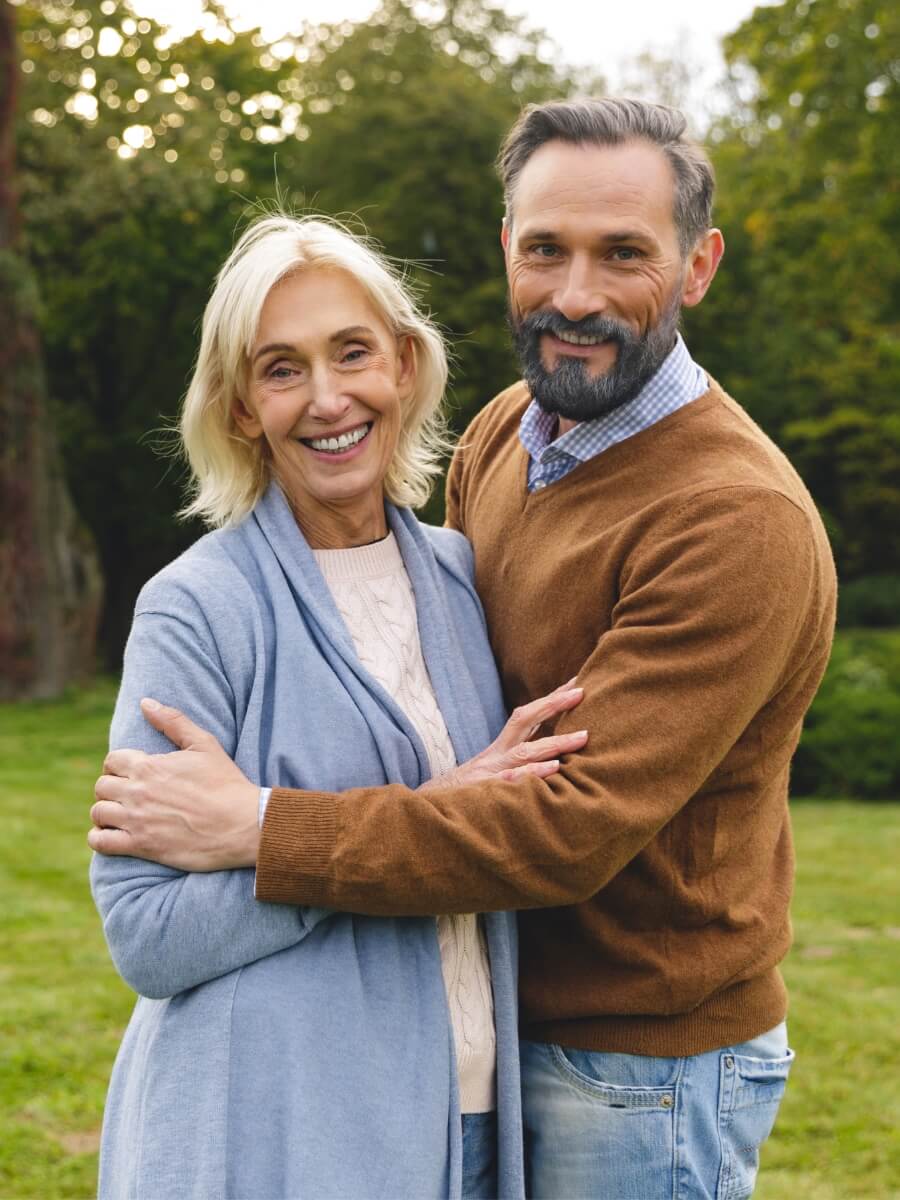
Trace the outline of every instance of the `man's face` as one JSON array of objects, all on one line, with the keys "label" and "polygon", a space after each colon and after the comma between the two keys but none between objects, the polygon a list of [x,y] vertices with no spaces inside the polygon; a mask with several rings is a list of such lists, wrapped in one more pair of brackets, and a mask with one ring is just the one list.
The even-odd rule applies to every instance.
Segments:
[{"label": "man's face", "polygon": [[515,186],[511,227],[503,235],[509,284],[510,320],[524,375],[534,397],[546,411],[558,413],[569,422],[591,419],[619,407],[637,395],[673,347],[688,267],[682,258],[673,216],[674,176],[663,150],[641,140],[613,147],[575,145],[555,140],[542,146],[526,163]]}]

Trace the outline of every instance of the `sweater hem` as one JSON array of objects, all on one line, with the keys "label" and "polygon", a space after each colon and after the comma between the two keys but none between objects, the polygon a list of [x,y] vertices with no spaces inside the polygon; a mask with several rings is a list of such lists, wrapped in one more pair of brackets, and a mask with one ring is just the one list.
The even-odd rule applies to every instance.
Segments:
[{"label": "sweater hem", "polygon": [[759,1036],[783,1022],[787,1012],[787,992],[779,969],[773,968],[770,972],[754,979],[740,982],[715,994],[690,1011],[671,1015],[643,1014],[632,1015],[608,1014],[587,1018],[522,1022],[521,1037],[526,1040],[560,1045],[571,1049],[650,1056],[680,1057],[694,1055],[739,1044]]}]

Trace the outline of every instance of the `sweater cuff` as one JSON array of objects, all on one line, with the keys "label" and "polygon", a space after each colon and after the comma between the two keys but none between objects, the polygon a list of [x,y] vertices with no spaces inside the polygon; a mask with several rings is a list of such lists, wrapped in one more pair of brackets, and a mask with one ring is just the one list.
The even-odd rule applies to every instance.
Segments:
[{"label": "sweater cuff", "polygon": [[273,788],[266,807],[258,854],[255,887],[256,898],[264,902],[322,906],[328,906],[329,868],[337,837],[339,795]]}]

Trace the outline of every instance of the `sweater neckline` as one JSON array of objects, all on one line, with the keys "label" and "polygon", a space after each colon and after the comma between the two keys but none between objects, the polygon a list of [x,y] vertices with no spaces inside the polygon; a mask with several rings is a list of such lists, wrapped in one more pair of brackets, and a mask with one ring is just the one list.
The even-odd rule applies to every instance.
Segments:
[{"label": "sweater neckline", "polygon": [[523,507],[539,504],[549,495],[559,495],[565,483],[576,483],[596,470],[615,465],[639,452],[645,443],[667,433],[685,420],[705,411],[723,399],[722,390],[712,377],[708,375],[709,387],[705,393],[663,417],[652,425],[633,434],[629,437],[608,447],[592,457],[580,462],[555,483],[529,491],[528,484],[529,454],[519,442],[524,455],[519,473]]},{"label": "sweater neckline", "polygon": [[399,573],[405,570],[397,539],[392,531],[386,537],[376,542],[361,546],[336,549],[313,549],[312,553],[321,572],[327,581],[350,581],[375,578]]}]

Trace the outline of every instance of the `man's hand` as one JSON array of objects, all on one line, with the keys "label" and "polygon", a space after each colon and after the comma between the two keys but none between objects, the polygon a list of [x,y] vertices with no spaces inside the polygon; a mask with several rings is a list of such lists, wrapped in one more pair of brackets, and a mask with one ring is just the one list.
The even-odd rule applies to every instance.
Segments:
[{"label": "man's hand", "polygon": [[129,749],[111,751],[104,760],[103,773],[95,785],[96,802],[90,810],[94,827],[87,836],[93,850],[108,855],[126,855],[151,860],[180,870],[200,872],[255,866],[259,842],[258,813],[259,788],[246,778],[213,736],[196,725],[178,710],[144,699],[140,705],[147,721],[181,749],[172,753],[152,755]]}]

